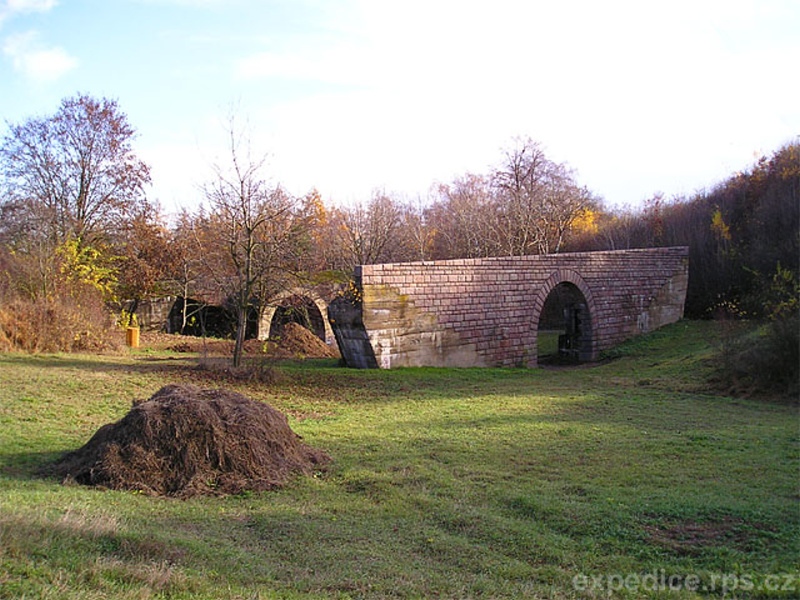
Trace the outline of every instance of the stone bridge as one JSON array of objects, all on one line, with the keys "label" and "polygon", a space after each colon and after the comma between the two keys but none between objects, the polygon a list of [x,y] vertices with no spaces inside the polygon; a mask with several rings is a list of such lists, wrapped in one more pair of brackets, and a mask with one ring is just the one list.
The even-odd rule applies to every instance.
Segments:
[{"label": "stone bridge", "polygon": [[672,247],[634,250],[368,265],[356,269],[355,292],[332,301],[327,310],[340,350],[347,365],[360,368],[420,366],[536,366],[539,359],[540,332],[558,330],[558,353],[577,361],[597,360],[600,352],[638,334],[645,333],[682,318],[688,280],[688,247]]}]

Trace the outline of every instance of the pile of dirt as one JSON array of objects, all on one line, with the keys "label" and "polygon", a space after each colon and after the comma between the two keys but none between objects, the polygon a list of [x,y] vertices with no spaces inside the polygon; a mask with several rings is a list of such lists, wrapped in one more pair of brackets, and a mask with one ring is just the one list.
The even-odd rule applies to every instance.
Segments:
[{"label": "pile of dirt", "polygon": [[277,347],[267,352],[289,357],[314,358],[336,358],[340,356],[337,349],[330,346],[308,329],[297,323],[287,323],[283,328],[280,337],[274,341]]},{"label": "pile of dirt", "polygon": [[117,422],[102,426],[83,447],[63,456],[48,473],[69,482],[114,489],[136,490],[153,495],[185,498],[197,495],[223,495],[239,493],[246,490],[261,491],[280,487],[297,474],[312,474],[331,460],[325,452],[309,447],[292,431],[284,414],[266,404],[254,401],[232,391],[203,389],[188,385],[168,385],[157,392],[148,400],[134,405],[127,415]]}]

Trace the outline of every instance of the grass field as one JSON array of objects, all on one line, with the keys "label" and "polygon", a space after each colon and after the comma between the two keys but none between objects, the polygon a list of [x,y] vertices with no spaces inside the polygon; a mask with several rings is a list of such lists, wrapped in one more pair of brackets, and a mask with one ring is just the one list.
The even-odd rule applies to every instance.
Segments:
[{"label": "grass field", "polygon": [[[247,383],[196,367],[196,357],[143,348],[124,356],[0,355],[0,598],[100,599],[293,598],[795,598],[800,596],[800,493],[800,424],[796,404],[737,399],[712,394],[705,383],[719,334],[716,324],[681,322],[621,347],[603,364],[570,369],[405,369],[390,371],[355,371],[337,367],[335,362],[313,361],[277,365],[271,383]],[[281,409],[306,442],[329,452],[335,460],[326,472],[298,480],[277,492],[178,501],[127,492],[100,491],[38,478],[37,469],[87,441],[100,425],[122,418],[135,398],[146,398],[163,385],[181,382],[233,389]]]}]

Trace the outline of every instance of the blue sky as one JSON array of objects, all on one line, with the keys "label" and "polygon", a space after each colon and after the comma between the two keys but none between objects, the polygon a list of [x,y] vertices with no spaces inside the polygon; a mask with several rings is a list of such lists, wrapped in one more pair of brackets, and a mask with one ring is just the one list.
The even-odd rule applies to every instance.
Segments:
[{"label": "blue sky", "polygon": [[232,107],[250,129],[254,150],[269,154],[269,176],[298,196],[316,186],[329,204],[345,204],[367,199],[376,188],[411,199],[427,197],[430,186],[469,172],[486,173],[518,135],[540,141],[550,158],[573,166],[580,181],[612,205],[637,205],[658,191],[669,197],[709,187],[800,135],[800,0],[547,0],[402,0],[0,0],[0,126],[54,113],[62,98],[80,93],[116,99],[139,134],[135,150],[152,166],[153,195],[169,211],[197,206],[201,199],[197,186],[211,177],[211,164],[223,157],[224,122]]}]

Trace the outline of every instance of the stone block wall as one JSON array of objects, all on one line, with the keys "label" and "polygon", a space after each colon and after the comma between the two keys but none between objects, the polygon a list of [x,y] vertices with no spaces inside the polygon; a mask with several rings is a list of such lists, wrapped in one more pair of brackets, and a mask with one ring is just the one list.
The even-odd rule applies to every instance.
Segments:
[{"label": "stone block wall", "polygon": [[[372,360],[381,368],[404,366],[535,366],[537,361],[537,334],[539,318],[546,299],[551,290],[560,283],[570,283],[577,287],[585,298],[590,322],[587,327],[591,337],[586,358],[596,358],[599,352],[635,335],[649,331],[682,318],[688,278],[688,247],[651,249],[371,265],[360,266],[355,275],[361,294],[360,319],[351,319],[352,327],[335,323],[335,306],[330,306],[332,325],[345,361],[353,366],[371,366]],[[367,338],[374,359],[366,360],[348,355],[347,344],[350,336],[361,340],[350,347],[362,347]]]},{"label": "stone block wall", "polygon": [[140,327],[144,330],[160,331],[166,329],[166,325],[170,311],[175,301],[174,297],[159,298],[161,299],[144,300],[140,301],[136,310],[136,314]]}]

